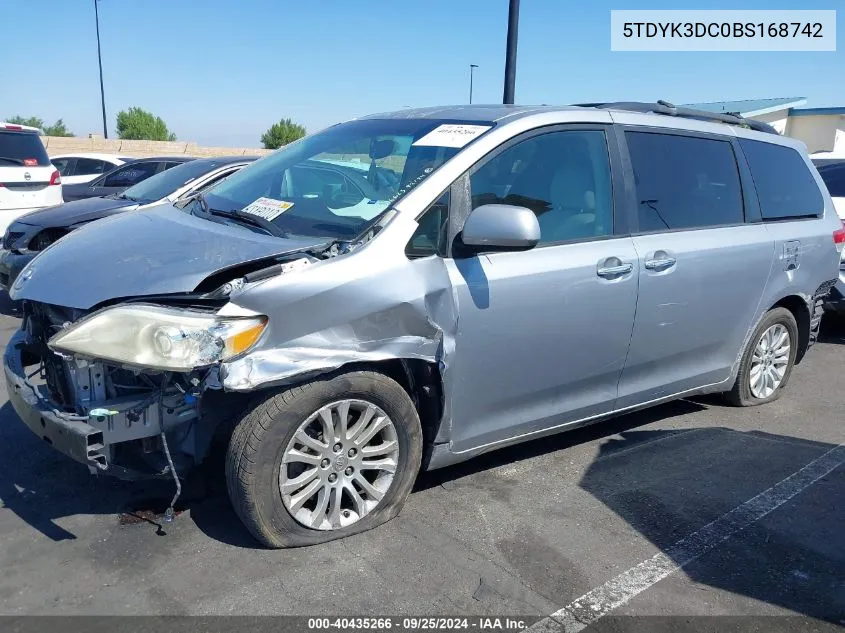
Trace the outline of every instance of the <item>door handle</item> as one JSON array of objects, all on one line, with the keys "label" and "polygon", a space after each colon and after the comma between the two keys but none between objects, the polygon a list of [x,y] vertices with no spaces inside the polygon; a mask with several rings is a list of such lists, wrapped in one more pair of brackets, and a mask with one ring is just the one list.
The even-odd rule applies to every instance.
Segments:
[{"label": "door handle", "polygon": [[630,273],[633,269],[633,263],[625,263],[612,266],[601,267],[597,269],[597,275],[604,278],[611,278]]},{"label": "door handle", "polygon": [[643,263],[646,269],[657,271],[662,271],[668,269],[676,264],[676,259],[672,257],[662,257],[660,258],[648,259]]}]

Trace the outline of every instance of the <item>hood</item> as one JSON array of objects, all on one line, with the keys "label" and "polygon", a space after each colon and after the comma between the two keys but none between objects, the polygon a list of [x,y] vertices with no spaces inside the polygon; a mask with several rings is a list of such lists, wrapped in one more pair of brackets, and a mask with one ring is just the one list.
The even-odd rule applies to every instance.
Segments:
[{"label": "hood", "polygon": [[21,272],[10,293],[14,300],[24,299],[86,310],[104,301],[124,297],[191,292],[209,275],[235,265],[302,250],[326,243],[326,238],[282,239],[257,233],[245,228],[220,224],[193,216],[170,205],[161,205],[147,210],[123,213],[76,230],[42,252]]},{"label": "hood", "polygon": [[85,223],[136,207],[137,203],[129,200],[100,197],[95,197],[75,201],[39,210],[18,218],[19,222],[44,228],[59,227],[68,227],[80,223]]}]

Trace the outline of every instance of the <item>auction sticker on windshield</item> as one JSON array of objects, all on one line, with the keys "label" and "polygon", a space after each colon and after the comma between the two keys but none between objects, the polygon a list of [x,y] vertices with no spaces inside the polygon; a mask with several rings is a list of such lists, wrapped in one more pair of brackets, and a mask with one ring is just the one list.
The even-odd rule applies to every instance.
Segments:
[{"label": "auction sticker on windshield", "polygon": [[430,146],[459,148],[463,147],[471,141],[491,128],[491,126],[479,125],[449,124],[442,124],[413,143],[414,146]]},{"label": "auction sticker on windshield", "polygon": [[258,216],[270,221],[272,221],[286,211],[294,206],[293,202],[282,201],[264,197],[260,197],[242,209],[241,212]]}]

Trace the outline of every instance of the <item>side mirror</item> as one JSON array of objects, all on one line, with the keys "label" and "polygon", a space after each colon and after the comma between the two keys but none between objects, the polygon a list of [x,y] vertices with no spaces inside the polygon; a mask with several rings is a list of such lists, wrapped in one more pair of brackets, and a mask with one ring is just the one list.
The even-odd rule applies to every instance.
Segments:
[{"label": "side mirror", "polygon": [[468,217],[460,236],[463,246],[472,252],[485,251],[519,251],[528,250],[536,246],[540,239],[540,228],[536,215],[528,208],[513,205],[497,204],[487,204],[475,208]]}]

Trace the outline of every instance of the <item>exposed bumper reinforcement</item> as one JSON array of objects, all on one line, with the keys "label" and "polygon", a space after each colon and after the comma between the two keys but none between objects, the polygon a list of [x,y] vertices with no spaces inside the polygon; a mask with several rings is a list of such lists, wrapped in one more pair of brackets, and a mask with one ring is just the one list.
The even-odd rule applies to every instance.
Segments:
[{"label": "exposed bumper reinforcement", "polygon": [[14,409],[26,426],[60,452],[79,462],[87,465],[92,473],[108,469],[107,451],[102,431],[71,415],[62,413],[56,409],[39,393],[37,388],[27,382],[21,360],[21,356],[17,344],[25,339],[25,333],[19,331],[8,343],[4,356],[4,368],[9,399]]}]

